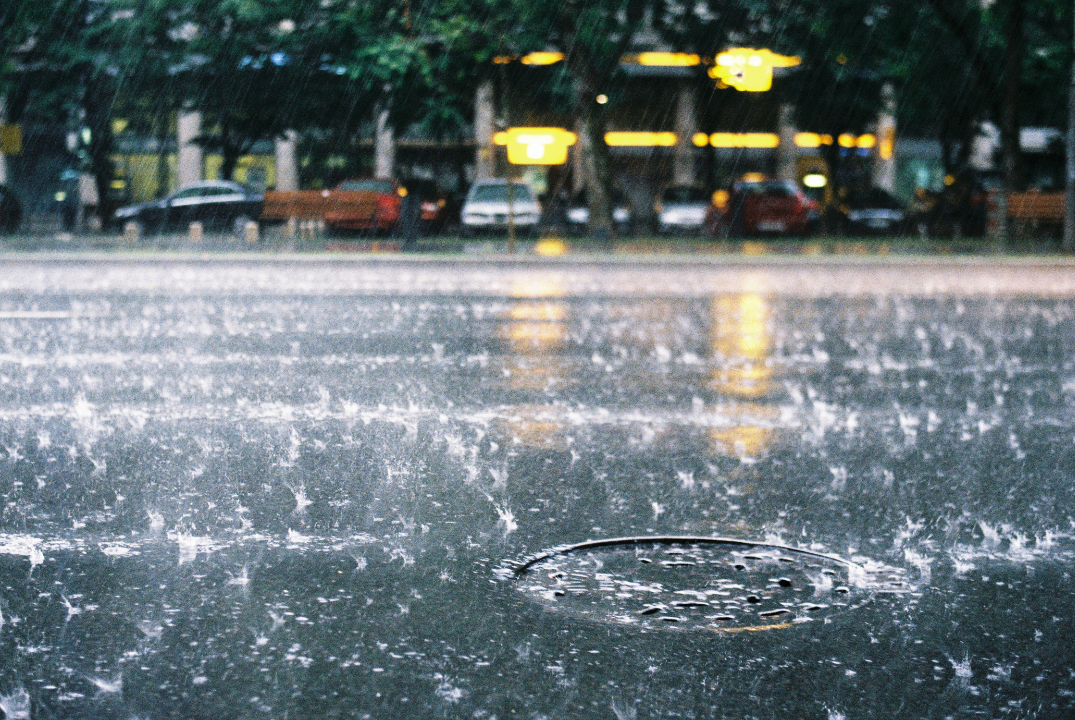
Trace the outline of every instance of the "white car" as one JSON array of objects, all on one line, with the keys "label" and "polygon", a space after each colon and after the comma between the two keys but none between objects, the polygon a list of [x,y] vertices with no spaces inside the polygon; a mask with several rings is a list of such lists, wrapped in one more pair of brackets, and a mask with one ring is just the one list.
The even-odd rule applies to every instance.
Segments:
[{"label": "white car", "polygon": [[655,207],[658,233],[694,232],[701,231],[710,202],[708,194],[700,188],[689,186],[672,186],[664,189]]},{"label": "white car", "polygon": [[487,231],[503,231],[508,227],[509,203],[515,226],[520,232],[533,233],[537,230],[542,210],[531,189],[526,183],[516,181],[511,184],[511,195],[509,199],[509,183],[505,180],[482,180],[471,186],[461,211],[461,221],[464,234],[469,235]]}]

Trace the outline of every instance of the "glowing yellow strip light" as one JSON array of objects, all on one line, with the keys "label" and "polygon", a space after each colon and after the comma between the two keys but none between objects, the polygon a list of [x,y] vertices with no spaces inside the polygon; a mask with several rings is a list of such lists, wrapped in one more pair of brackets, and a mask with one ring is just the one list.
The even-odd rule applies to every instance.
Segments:
[{"label": "glowing yellow strip light", "polygon": [[618,131],[605,133],[606,144],[613,147],[673,147],[676,143],[676,134],[671,132],[629,132]]},{"label": "glowing yellow strip light", "polygon": [[777,148],[781,141],[778,135],[770,133],[715,133],[710,135],[710,145],[717,148]]},{"label": "glowing yellow strip light", "polygon": [[551,51],[543,51],[541,52],[533,52],[526,55],[521,58],[520,62],[526,65],[550,65],[562,61],[564,57],[563,53]]},{"label": "glowing yellow strip light", "polygon": [[[700,64],[701,60],[699,56],[695,54],[666,52],[645,52],[637,55],[632,59],[639,65],[648,66],[675,67],[685,67],[696,66]],[[628,62],[632,60],[631,56],[626,56],[623,61]]]},{"label": "glowing yellow strip light", "polygon": [[816,148],[822,145],[831,145],[833,141],[832,135],[804,132],[800,132],[795,135],[794,140],[795,144],[799,147],[806,148]]}]

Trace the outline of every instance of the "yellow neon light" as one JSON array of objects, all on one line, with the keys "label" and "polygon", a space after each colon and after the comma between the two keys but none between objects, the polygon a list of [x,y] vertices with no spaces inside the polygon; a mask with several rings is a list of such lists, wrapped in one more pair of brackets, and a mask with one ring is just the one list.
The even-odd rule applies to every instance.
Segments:
[{"label": "yellow neon light", "polygon": [[713,147],[722,148],[777,148],[781,141],[778,135],[770,133],[715,133],[710,136],[710,143]]},{"label": "yellow neon light", "polygon": [[801,62],[800,57],[779,55],[767,49],[733,48],[717,55],[715,65],[708,70],[709,76],[725,86],[733,87],[740,91],[763,92],[771,89],[772,83],[773,68],[798,66]]},{"label": "yellow neon light", "polygon": [[671,132],[629,132],[617,131],[605,133],[605,140],[607,145],[615,147],[673,147],[676,143],[676,134]]},{"label": "yellow neon light", "polygon": [[855,148],[857,138],[853,135],[849,134],[841,134],[837,139],[839,146],[845,148]]},{"label": "yellow neon light", "polygon": [[821,144],[821,137],[818,133],[799,132],[794,137],[795,146],[806,148],[818,148]]},{"label": "yellow neon light", "polygon": [[876,137],[871,134],[865,134],[858,137],[856,141],[856,147],[864,149],[872,149],[876,144]]},{"label": "yellow neon light", "polygon": [[492,59],[494,64],[509,64],[516,59],[514,56],[501,55],[503,56],[496,56]]},{"label": "yellow neon light", "polygon": [[825,187],[827,184],[827,178],[821,174],[815,173],[804,176],[803,183],[807,188],[818,189]]},{"label": "yellow neon light", "polygon": [[695,133],[692,138],[693,144],[698,147],[704,147],[709,144],[709,136],[704,133]]},{"label": "yellow neon light", "polygon": [[635,60],[639,65],[648,66],[681,67],[698,66],[701,61],[699,56],[695,54],[666,52],[644,52],[636,56]]},{"label": "yellow neon light", "polygon": [[522,57],[520,61],[526,65],[550,65],[562,61],[564,56],[562,52],[548,51],[539,51],[530,53]]}]

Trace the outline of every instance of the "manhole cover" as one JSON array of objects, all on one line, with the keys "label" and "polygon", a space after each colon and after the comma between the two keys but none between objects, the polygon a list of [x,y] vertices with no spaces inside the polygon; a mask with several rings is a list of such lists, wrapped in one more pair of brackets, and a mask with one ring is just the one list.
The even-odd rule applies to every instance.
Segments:
[{"label": "manhole cover", "polygon": [[860,564],[825,554],[774,544],[723,538],[674,536],[612,538],[553,548],[513,564],[509,570],[520,592],[548,609],[594,621],[628,625],[648,629],[702,629],[720,632],[737,632],[771,630],[828,618],[866,604],[879,592],[899,592],[907,589],[901,570]]}]

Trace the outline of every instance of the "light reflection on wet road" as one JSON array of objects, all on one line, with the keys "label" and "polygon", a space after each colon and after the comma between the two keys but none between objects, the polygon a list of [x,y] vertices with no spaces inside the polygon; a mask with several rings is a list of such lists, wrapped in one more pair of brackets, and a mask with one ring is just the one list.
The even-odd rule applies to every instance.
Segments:
[{"label": "light reflection on wet road", "polygon": [[[1071,565],[1075,552],[1075,268],[1065,264],[961,262],[731,264],[521,263],[413,261],[101,261],[86,266],[57,260],[0,265],[0,708],[7,716],[58,717],[905,717],[1059,717],[1075,708]],[[832,580],[823,563],[782,571],[778,559],[711,558],[692,548],[579,557],[523,585],[502,572],[506,562],[554,546],[593,538],[655,534],[725,536],[788,545],[846,559],[868,574]],[[797,619],[746,634],[711,631],[750,614]],[[840,582],[866,605],[841,613]],[[877,593],[868,579],[880,571],[900,582]]]}]

